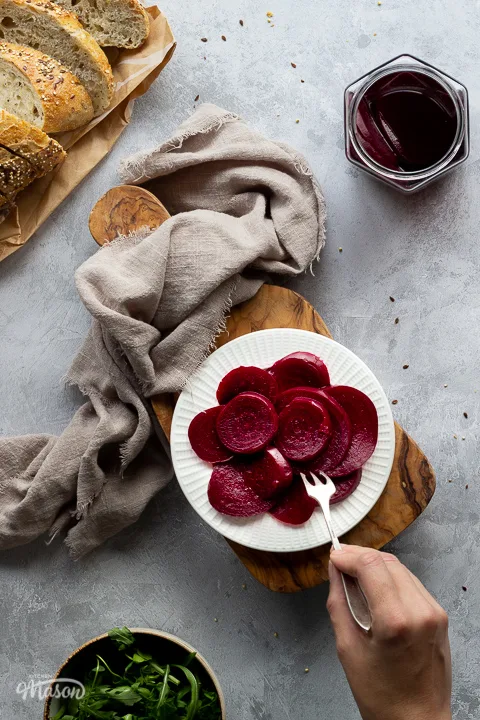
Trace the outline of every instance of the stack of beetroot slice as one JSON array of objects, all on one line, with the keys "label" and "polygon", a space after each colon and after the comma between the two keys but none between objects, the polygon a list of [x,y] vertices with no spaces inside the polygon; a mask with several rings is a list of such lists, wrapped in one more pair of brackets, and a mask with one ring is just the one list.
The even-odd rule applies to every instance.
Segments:
[{"label": "stack of beetroot slice", "polygon": [[360,482],[362,467],[375,450],[378,433],[378,419],[375,406],[365,394],[350,386],[331,386],[327,367],[319,357],[309,352],[297,352],[284,357],[267,370],[256,367],[239,367],[226,374],[217,388],[218,405],[198,414],[191,422],[188,433],[192,448],[200,458],[214,465],[208,489],[209,502],[217,511],[231,516],[246,517],[268,512],[280,521],[295,525],[304,524],[311,516],[317,504],[307,494],[299,474],[306,471],[329,473],[338,489],[331,499],[333,504],[349,496]]}]

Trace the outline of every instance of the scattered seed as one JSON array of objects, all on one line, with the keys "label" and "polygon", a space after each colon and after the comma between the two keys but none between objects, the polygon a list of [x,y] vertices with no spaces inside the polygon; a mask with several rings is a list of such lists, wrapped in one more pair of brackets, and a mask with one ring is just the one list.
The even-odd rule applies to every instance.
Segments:
[{"label": "scattered seed", "polygon": [[201,41],[206,43],[208,40],[206,37],[201,38]]},{"label": "scattered seed", "polygon": [[468,419],[468,415],[467,412],[464,412],[463,414],[464,418]]},{"label": "scattered seed", "polygon": [[393,399],[395,400],[392,400],[392,405],[394,405],[398,404],[398,400],[397,399]]},{"label": "scattered seed", "polygon": [[381,0],[378,0],[377,5],[379,6],[383,5],[382,4]]},{"label": "scattered seed", "polygon": [[244,26],[244,22],[241,18],[239,21],[239,23],[242,27]]},{"label": "scattered seed", "polygon": [[300,82],[303,83],[305,82],[304,79],[301,79]]},{"label": "scattered seed", "polygon": [[296,68],[298,66],[293,62],[291,62],[291,64],[292,68]]},{"label": "scattered seed", "polygon": [[266,15],[268,18],[272,18],[273,17],[273,13],[270,11],[269,10],[266,14]]},{"label": "scattered seed", "polygon": [[217,623],[218,623],[218,618],[214,618],[214,622]]},{"label": "scattered seed", "polygon": [[373,33],[373,36],[376,37],[377,35],[377,33]]},{"label": "scattered seed", "polygon": [[275,638],[278,638],[279,636],[278,632],[275,632],[273,633]]},{"label": "scattered seed", "polygon": [[395,302],[395,298],[391,296],[389,296],[389,298],[391,302]]},{"label": "scattered seed", "polygon": [[455,433],[453,436],[454,439],[458,439],[457,435]]},{"label": "scattered seed", "polygon": [[200,96],[198,95],[196,96],[194,101],[197,102],[198,101]]},{"label": "scattered seed", "polygon": [[466,586],[462,586],[462,590],[465,592],[467,591],[467,587]]},{"label": "scattered seed", "polygon": [[309,672],[309,668],[307,666],[304,670],[305,673],[308,673]]},{"label": "scattered seed", "polygon": [[448,386],[448,384],[444,384],[444,388],[447,388]]},{"label": "scattered seed", "polygon": [[405,370],[409,368],[409,365],[408,364],[404,364],[403,367],[404,371]]},{"label": "scattered seed", "polygon": [[224,35],[222,35],[221,38],[223,41],[226,41],[226,36]]},{"label": "scattered seed", "polygon": [[469,487],[469,486],[467,483],[465,486],[465,489],[468,489]]},{"label": "scattered seed", "polygon": [[397,324],[399,323],[399,318],[397,318],[399,317],[395,318],[394,323]]},{"label": "scattered seed", "polygon": [[466,439],[465,436],[462,436],[462,440],[465,440]]},{"label": "scattered seed", "polygon": [[300,121],[299,119],[296,119],[295,123],[296,122],[297,125]]},{"label": "scattered seed", "polygon": [[450,483],[452,483],[452,480],[450,479],[447,481]]},{"label": "scattered seed", "polygon": [[242,584],[242,589],[245,590],[247,589],[247,585],[245,584],[246,583]]},{"label": "scattered seed", "polygon": [[338,250],[340,253],[343,252],[343,247],[339,247]]},{"label": "scattered seed", "polygon": [[407,487],[407,483],[406,485],[405,481],[402,481],[402,487],[405,488]]},{"label": "scattered seed", "polygon": [[275,27],[275,26],[273,22],[270,26],[271,28]]}]

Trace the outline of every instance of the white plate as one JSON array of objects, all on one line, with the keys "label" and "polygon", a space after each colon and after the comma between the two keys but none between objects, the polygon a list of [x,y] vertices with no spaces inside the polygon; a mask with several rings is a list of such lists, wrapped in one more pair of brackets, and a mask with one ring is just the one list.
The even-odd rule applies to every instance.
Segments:
[{"label": "white plate", "polygon": [[212,466],[198,458],[191,448],[187,433],[190,422],[196,414],[217,404],[216,391],[219,383],[226,373],[241,365],[254,365],[266,368],[287,354],[297,351],[309,351],[321,357],[328,367],[332,384],[348,385],[363,391],[375,404],[379,420],[378,442],[374,454],[365,465],[359,487],[345,500],[331,507],[332,521],[337,534],[341,536],[360,522],[378,500],[386,484],[392,467],[395,445],[394,425],[391,410],[383,389],[369,368],[352,352],[337,342],[312,332],[298,329],[281,328],[253,332],[231,341],[214,352],[204,361],[180,396],[174,412],[171,437],[172,458],[176,475],[182,489],[192,506],[205,521],[225,537],[247,547],[265,551],[284,552],[307,550],[330,541],[320,508],[315,511],[308,522],[300,526],[288,526],[266,514],[249,518],[234,518],[217,512],[209,503],[207,492]]}]

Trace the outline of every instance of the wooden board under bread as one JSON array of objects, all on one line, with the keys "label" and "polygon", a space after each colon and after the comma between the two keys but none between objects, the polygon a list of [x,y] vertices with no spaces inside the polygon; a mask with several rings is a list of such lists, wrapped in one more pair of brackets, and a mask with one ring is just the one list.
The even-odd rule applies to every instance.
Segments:
[{"label": "wooden board under bread", "polygon": [[[435,477],[431,465],[418,446],[400,426],[395,424],[396,448],[392,470],[385,491],[367,516],[353,529],[341,538],[344,542],[377,548],[381,548],[411,524],[426,508],[435,491]],[[233,308],[226,324],[226,330],[217,340],[218,347],[242,335],[264,329],[280,327],[300,328],[331,337],[327,327],[318,313],[303,297],[288,289],[265,284],[251,300]],[[328,578],[328,561],[330,545],[324,545],[312,550],[292,553],[276,553],[253,550],[228,541],[235,553],[255,578],[269,589],[281,592],[294,592],[319,585]],[[124,206],[126,192],[130,211],[128,218],[130,226],[121,228],[121,235],[135,230],[137,218],[143,218],[144,194],[143,189],[126,190],[126,185],[109,191],[94,209],[95,220],[94,227],[98,237],[99,228],[103,228],[104,236],[110,232],[106,229],[114,227],[120,231],[121,220],[115,209]],[[169,439],[175,399],[171,396],[158,396],[151,401],[159,422]],[[135,190],[141,190],[138,196],[138,214],[135,210]],[[156,217],[165,212],[162,205]]]}]

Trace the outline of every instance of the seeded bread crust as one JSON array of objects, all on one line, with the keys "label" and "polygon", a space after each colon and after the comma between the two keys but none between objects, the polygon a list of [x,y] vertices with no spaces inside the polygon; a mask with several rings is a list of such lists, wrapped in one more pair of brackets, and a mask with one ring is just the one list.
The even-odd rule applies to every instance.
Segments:
[{"label": "seeded bread crust", "polygon": [[48,173],[66,157],[66,153],[58,142],[47,135],[42,131],[29,123],[24,121],[5,110],[0,110],[0,146],[24,158],[37,169],[37,178]]},{"label": "seeded bread crust", "polygon": [[137,0],[55,0],[55,2],[76,15],[86,30],[93,36],[100,46],[106,46],[123,47],[131,49],[141,46],[145,41],[150,31],[150,17],[141,3]]},{"label": "seeded bread crust", "polygon": [[12,155],[0,161],[0,191],[7,201],[13,201],[17,193],[29,185],[36,177],[36,171],[33,165],[23,158],[15,155]]},{"label": "seeded bread crust", "polygon": [[34,126],[16,117],[4,110],[0,110],[0,206],[11,203],[17,194],[35,179],[41,177],[51,171],[65,158],[66,154],[59,143]]},{"label": "seeded bread crust", "polygon": [[[38,51],[28,47],[6,42],[0,42],[0,106],[43,130],[48,133],[56,133],[75,129],[88,123],[93,118],[93,106],[90,97],[78,78],[54,59]],[[15,77],[15,87],[9,87],[6,81]],[[17,100],[23,91],[22,101]]]},{"label": "seeded bread crust", "polygon": [[75,16],[52,2],[37,0],[0,0],[0,40],[33,47],[41,52],[54,58],[76,76],[85,87],[92,101],[95,116],[99,115],[107,109],[111,101],[114,84],[112,70],[105,54],[90,34],[84,30]]}]

